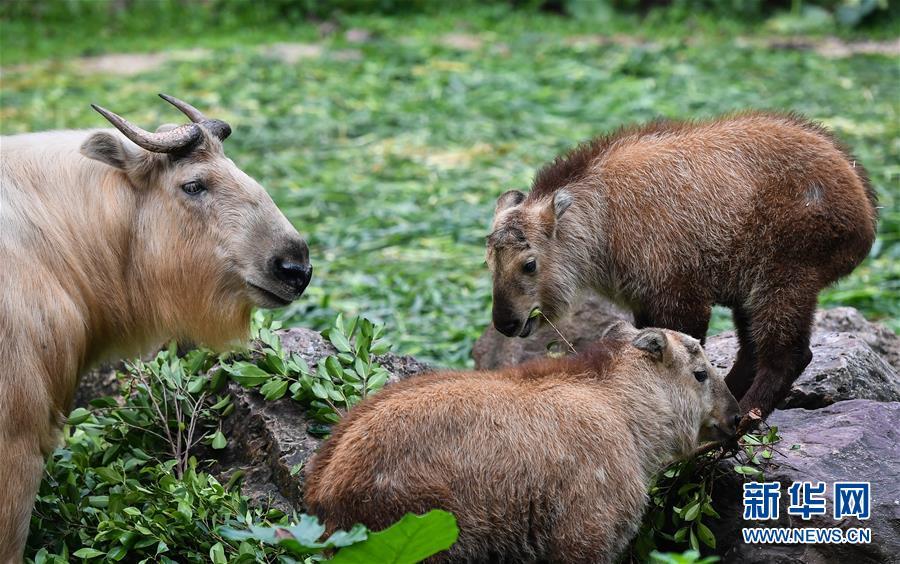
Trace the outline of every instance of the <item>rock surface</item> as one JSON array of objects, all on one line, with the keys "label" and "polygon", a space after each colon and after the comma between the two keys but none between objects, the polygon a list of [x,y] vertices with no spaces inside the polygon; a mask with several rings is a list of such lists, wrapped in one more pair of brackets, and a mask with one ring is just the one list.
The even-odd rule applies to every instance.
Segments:
[{"label": "rock surface", "polygon": [[851,307],[839,307],[817,311],[815,325],[818,330],[824,330],[836,332],[852,333],[866,342],[871,348],[885,359],[895,370],[900,371],[900,337],[884,325],[867,321],[859,311]]},{"label": "rock surface", "polygon": [[[777,411],[770,416],[769,423],[778,427],[782,440],[765,475],[765,481],[776,481],[782,484],[778,521],[743,521],[742,478],[730,471],[718,481],[714,490],[714,506],[723,519],[710,523],[717,540],[717,552],[726,563],[765,564],[824,563],[865,563],[900,562],[900,419],[900,403],[850,399],[816,410],[792,409]],[[815,544],[779,545],[745,544],[741,536],[741,528],[759,526],[798,527],[871,527],[872,539],[871,544]],[[855,518],[833,519],[832,482],[846,480],[871,482],[871,518],[864,522]],[[813,517],[807,521],[787,514],[788,488],[795,481],[826,482],[827,515]]]},{"label": "rock surface", "polygon": [[[880,401],[900,401],[900,374],[863,339],[852,333],[827,331],[817,326],[811,341],[813,356],[811,363],[795,382],[788,396],[779,407],[783,409],[796,408],[814,409],[851,399],[870,399]],[[705,349],[712,363],[722,374],[727,374],[733,363],[738,347],[737,338],[732,331],[708,338]]]}]

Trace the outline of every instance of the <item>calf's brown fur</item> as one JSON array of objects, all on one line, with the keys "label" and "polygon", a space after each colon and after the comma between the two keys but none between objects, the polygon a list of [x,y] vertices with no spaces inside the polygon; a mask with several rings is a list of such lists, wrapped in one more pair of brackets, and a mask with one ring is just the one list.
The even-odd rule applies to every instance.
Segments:
[{"label": "calf's brown fur", "polygon": [[591,350],[569,359],[541,360],[494,372],[445,372],[415,377],[391,386],[353,409],[310,463],[307,472],[305,499],[308,510],[319,516],[333,530],[360,522],[373,529],[385,528],[408,512],[422,513],[437,507],[456,515],[460,531],[458,543],[433,561],[486,562],[612,562],[636,532],[646,503],[648,482],[662,466],[694,449],[702,429],[718,436],[733,433],[739,406],[709,363],[697,340],[680,333],[658,329],[637,330],[624,324],[613,329],[617,336],[597,342]]},{"label": "calf's brown fur", "polygon": [[224,155],[222,142],[231,130],[224,122],[207,119],[191,105],[166,97],[193,120],[179,127],[165,126],[150,134],[101,109],[118,130],[58,131],[3,137],[0,146],[0,361],[0,563],[20,561],[28,530],[29,517],[46,455],[55,447],[60,429],[68,413],[79,375],[95,362],[115,355],[134,354],[174,337],[216,346],[246,336],[252,306],[273,307],[287,304],[302,293],[311,275],[306,244],[263,189]]},{"label": "calf's brown fur", "polygon": [[583,145],[544,167],[536,176],[530,194],[512,190],[499,197],[486,251],[494,279],[493,325],[507,336],[527,336],[539,320],[528,316],[538,306],[551,321],[566,312],[579,290],[591,288],[634,310],[637,326],[663,326],[704,339],[713,303],[731,307],[741,348],[726,381],[745,412],[757,407],[767,416],[787,394],[792,384],[811,360],[809,340],[818,291],[852,271],[866,257],[876,234],[876,199],[861,165],[841,147],[825,129],[798,116],[754,112],[699,123],[663,121],[621,130]]}]

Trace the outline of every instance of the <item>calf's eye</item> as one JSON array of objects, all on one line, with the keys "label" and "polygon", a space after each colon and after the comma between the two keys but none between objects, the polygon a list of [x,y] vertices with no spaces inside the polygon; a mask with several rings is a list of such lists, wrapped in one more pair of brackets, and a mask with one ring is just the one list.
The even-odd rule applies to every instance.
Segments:
[{"label": "calf's eye", "polygon": [[533,274],[536,270],[536,261],[533,259],[529,259],[523,266],[523,271],[527,274]]},{"label": "calf's eye", "polygon": [[197,181],[189,181],[181,186],[181,188],[186,194],[193,195],[197,195],[207,190],[203,182]]},{"label": "calf's eye", "polygon": [[693,372],[694,376],[697,381],[702,383],[708,379],[708,374],[706,370],[700,370]]}]

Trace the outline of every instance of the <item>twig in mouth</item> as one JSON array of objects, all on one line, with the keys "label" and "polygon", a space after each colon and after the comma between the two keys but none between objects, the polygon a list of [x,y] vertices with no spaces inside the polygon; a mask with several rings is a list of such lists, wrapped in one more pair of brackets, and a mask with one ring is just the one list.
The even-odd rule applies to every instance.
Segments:
[{"label": "twig in mouth", "polygon": [[541,316],[551,327],[558,335],[567,346],[573,354],[577,354],[577,351],[572,344],[547,317],[542,311],[538,310],[537,313],[539,313]]},{"label": "twig in mouth", "polygon": [[689,458],[696,458],[707,453],[718,449],[722,449],[713,462],[713,464],[735,452],[740,450],[739,440],[746,434],[756,429],[762,421],[761,413],[759,409],[754,408],[742,418],[737,427],[735,435],[725,440],[706,444],[694,450],[689,456]]}]

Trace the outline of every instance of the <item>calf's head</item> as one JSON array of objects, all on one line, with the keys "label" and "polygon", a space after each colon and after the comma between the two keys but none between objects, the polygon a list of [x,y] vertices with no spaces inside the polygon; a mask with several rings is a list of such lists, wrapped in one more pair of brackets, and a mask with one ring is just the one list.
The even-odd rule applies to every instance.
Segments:
[{"label": "calf's head", "polygon": [[579,259],[568,252],[561,252],[557,223],[573,202],[573,196],[563,189],[552,196],[534,202],[526,201],[526,195],[520,191],[510,190],[501,195],[497,202],[491,234],[487,238],[487,262],[493,278],[493,322],[496,329],[507,336],[527,337],[541,320],[533,314],[538,308],[551,321],[564,314],[578,289],[577,268],[572,262]]},{"label": "calf's head", "polygon": [[660,391],[670,402],[690,440],[683,444],[683,451],[679,454],[686,454],[700,442],[726,439],[734,435],[741,418],[739,405],[729,390],[723,378],[710,363],[698,340],[679,332],[655,328],[639,330],[624,322],[620,322],[607,331],[607,336],[618,338],[627,338],[638,351],[649,378],[648,389]]},{"label": "calf's head", "polygon": [[244,323],[244,328],[220,328],[228,339],[238,336],[230,333],[246,331],[246,319],[252,306],[268,308],[284,306],[302,295],[312,276],[307,245],[262,187],[225,156],[222,143],[232,131],[224,121],[207,118],[193,106],[171,97],[160,95],[190,117],[191,123],[179,126],[165,125],[151,133],[98,106],[93,106],[125,136],[104,130],[93,134],[81,146],[82,155],[121,170],[130,185],[132,207],[129,267],[141,271],[134,276],[150,299],[160,301],[158,315],[164,328],[188,334],[182,336],[198,339],[194,331],[171,327],[185,324],[168,318],[179,315],[172,308],[186,309],[195,318],[198,331],[200,325]]}]

